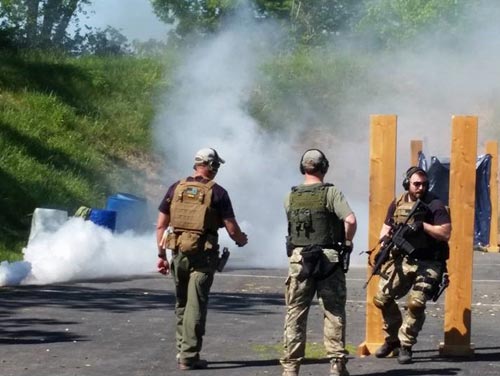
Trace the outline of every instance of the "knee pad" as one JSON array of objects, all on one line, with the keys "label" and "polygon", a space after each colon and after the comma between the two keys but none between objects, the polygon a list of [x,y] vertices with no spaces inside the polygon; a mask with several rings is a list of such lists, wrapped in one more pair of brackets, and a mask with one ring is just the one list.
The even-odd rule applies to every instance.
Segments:
[{"label": "knee pad", "polygon": [[373,302],[376,307],[380,309],[381,309],[388,306],[393,302],[392,298],[388,297],[388,296],[376,294],[373,298]]},{"label": "knee pad", "polygon": [[412,316],[417,316],[422,313],[425,309],[426,305],[424,301],[415,297],[411,297],[409,298],[407,303],[407,307]]}]

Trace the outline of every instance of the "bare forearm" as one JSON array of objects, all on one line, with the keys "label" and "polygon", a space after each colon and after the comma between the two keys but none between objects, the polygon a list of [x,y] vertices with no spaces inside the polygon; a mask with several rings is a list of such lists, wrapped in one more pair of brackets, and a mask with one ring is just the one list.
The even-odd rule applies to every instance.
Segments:
[{"label": "bare forearm", "polygon": [[158,216],[156,228],[156,236],[158,248],[158,252],[161,253],[164,249],[161,243],[164,233],[168,226],[169,222],[169,216],[166,214],[160,212]]},{"label": "bare forearm", "polygon": [[233,241],[234,240],[237,245],[241,246],[245,245],[248,241],[247,236],[244,232],[242,232],[237,221],[233,218],[228,219],[224,220],[224,224],[227,232]]},{"label": "bare forearm", "polygon": [[423,223],[423,226],[424,230],[427,234],[440,241],[449,241],[451,234],[451,224],[437,225],[432,225],[428,223]]},{"label": "bare forearm", "polygon": [[347,240],[351,240],[352,241],[355,235],[357,228],[357,223],[355,215],[352,213],[346,217],[344,221],[345,237]]}]

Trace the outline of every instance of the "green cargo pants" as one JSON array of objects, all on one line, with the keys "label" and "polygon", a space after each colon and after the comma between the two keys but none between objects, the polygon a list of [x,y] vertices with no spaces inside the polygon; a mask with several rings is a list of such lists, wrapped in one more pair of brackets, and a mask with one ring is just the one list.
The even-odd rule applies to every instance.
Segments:
[{"label": "green cargo pants", "polygon": [[217,258],[217,252],[199,252],[193,255],[186,256],[184,253],[179,252],[173,255],[172,266],[171,272],[175,282],[176,290],[176,304],[175,308],[176,320],[176,345],[180,360],[184,363],[188,363],[199,359],[199,352],[201,351],[203,335],[205,334],[205,328],[210,289],[214,280],[215,265]]}]

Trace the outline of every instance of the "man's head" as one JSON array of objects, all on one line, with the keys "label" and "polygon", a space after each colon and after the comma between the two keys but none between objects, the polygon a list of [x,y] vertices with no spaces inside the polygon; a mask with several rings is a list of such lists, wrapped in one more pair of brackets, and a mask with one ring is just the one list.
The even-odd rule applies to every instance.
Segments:
[{"label": "man's head", "polygon": [[416,166],[412,166],[406,171],[404,179],[402,184],[404,189],[407,190],[412,200],[415,200],[423,197],[427,191],[428,187],[428,177],[426,172],[422,169]]},{"label": "man's head", "polygon": [[225,163],[225,160],[220,157],[215,149],[211,148],[204,148],[199,150],[198,150],[195,156],[194,165],[195,170],[199,166],[207,166],[208,171],[212,172],[214,176],[218,171],[220,164]]},{"label": "man's head", "polygon": [[324,175],[328,170],[329,166],[329,162],[323,152],[318,149],[308,149],[303,155],[301,159],[300,166],[300,172],[303,174],[313,174],[319,172]]}]

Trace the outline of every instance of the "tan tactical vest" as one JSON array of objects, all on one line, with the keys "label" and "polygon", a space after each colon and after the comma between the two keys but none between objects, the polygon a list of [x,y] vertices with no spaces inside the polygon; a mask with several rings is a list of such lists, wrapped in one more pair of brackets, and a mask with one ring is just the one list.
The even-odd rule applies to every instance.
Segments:
[{"label": "tan tactical vest", "polygon": [[[415,202],[408,202],[406,199],[406,193],[400,196],[396,201],[396,207],[393,216],[393,220],[395,224],[400,224],[404,223],[415,204]],[[422,231],[421,233],[410,236],[406,239],[409,243],[413,245],[417,249],[421,249],[429,247],[428,236]],[[415,212],[413,216],[408,220],[407,224],[410,224],[416,221],[424,221],[426,212],[424,208],[422,211]]]},{"label": "tan tactical vest", "polygon": [[184,179],[179,182],[174,192],[170,208],[170,226],[173,226],[176,248],[183,252],[213,249],[217,247],[217,231],[220,226],[221,221],[216,212],[211,206],[212,198],[212,188],[216,182],[210,181],[206,183],[195,181],[188,181]]},{"label": "tan tactical vest", "polygon": [[[393,215],[393,219],[395,224],[404,223],[416,202],[408,202],[406,199],[406,193],[403,193],[396,201],[396,208]],[[424,218],[416,219],[419,215],[419,213],[415,213],[413,217],[408,221],[408,225],[412,223],[416,220],[422,220]]]}]

